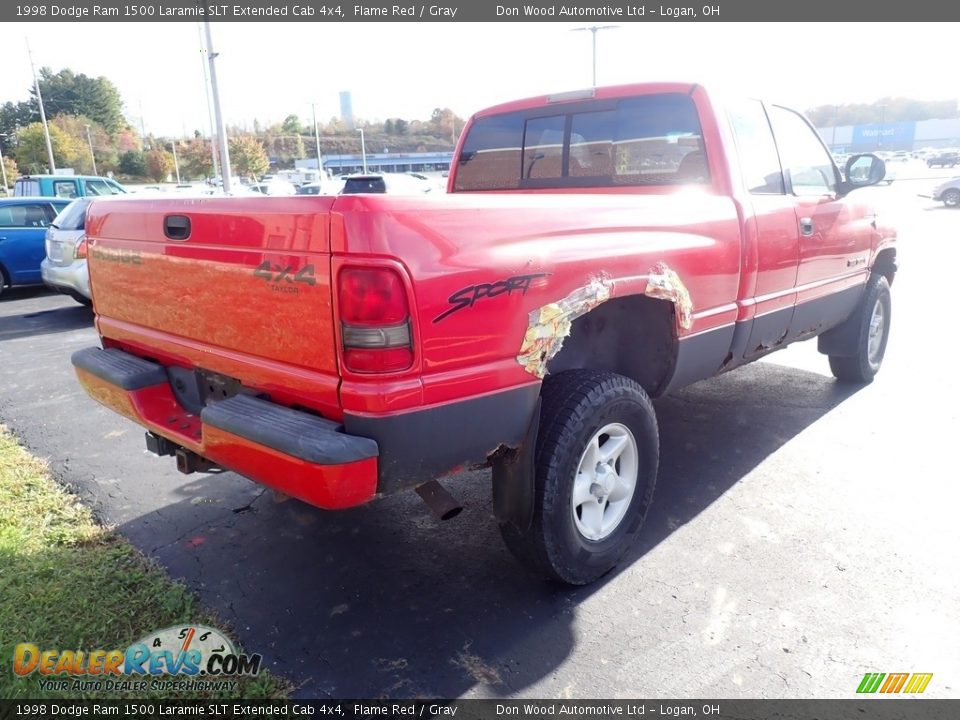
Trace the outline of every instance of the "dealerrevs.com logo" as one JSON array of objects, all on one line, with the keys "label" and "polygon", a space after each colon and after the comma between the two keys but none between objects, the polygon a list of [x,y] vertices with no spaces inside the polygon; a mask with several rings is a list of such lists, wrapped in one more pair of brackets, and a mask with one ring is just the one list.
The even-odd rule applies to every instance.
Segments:
[{"label": "dealerrevs.com logo", "polygon": [[171,626],[149,634],[122,650],[75,650],[43,649],[32,643],[20,643],[14,648],[13,669],[15,676],[24,677],[37,673],[41,676],[40,689],[135,692],[150,690],[173,690],[196,691],[230,689],[236,685],[236,676],[255,676],[260,672],[262,656],[258,654],[249,655],[238,652],[231,640],[218,629],[200,625]]}]

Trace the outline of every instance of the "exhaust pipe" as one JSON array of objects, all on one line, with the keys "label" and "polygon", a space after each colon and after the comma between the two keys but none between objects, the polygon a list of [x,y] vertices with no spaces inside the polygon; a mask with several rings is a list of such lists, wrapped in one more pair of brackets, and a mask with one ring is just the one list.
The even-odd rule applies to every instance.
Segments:
[{"label": "exhaust pipe", "polygon": [[459,514],[463,508],[451,494],[437,481],[433,480],[421,485],[416,488],[416,492],[435,515],[441,520],[448,520]]}]

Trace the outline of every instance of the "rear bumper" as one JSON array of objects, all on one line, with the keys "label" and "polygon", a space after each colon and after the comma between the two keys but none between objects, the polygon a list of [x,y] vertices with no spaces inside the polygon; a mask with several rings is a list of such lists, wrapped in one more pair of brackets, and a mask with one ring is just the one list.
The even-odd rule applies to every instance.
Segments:
[{"label": "rear bumper", "polygon": [[86,260],[78,260],[66,266],[54,265],[48,259],[44,259],[41,264],[41,275],[45,284],[64,290],[71,290],[89,299],[91,298],[88,273]]},{"label": "rear bumper", "polygon": [[189,413],[177,400],[170,386],[166,370],[161,366],[116,349],[87,348],[74,354],[72,360],[81,384],[95,400],[149,429],[154,433],[221,466],[235,471],[265,485],[321,508],[334,509],[356,506],[371,500],[377,494],[378,446],[375,440],[345,433],[337,423],[309,414],[294,410],[248,395],[240,395],[208,405],[198,414]]}]

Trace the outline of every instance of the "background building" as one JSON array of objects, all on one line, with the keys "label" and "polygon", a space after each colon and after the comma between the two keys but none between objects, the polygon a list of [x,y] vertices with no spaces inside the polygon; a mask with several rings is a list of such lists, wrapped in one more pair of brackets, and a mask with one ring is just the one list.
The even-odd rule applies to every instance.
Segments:
[{"label": "background building", "polygon": [[[453,155],[451,151],[445,152],[397,153],[366,153],[367,172],[426,172],[449,171]],[[324,153],[323,160],[324,169],[336,175],[361,172],[363,168],[363,157],[359,154],[330,154]],[[295,162],[295,168],[300,169],[317,169],[317,158],[306,158]]]},{"label": "background building", "polygon": [[938,119],[913,122],[893,122],[818,128],[818,131],[831,151],[845,153],[885,151],[917,151],[927,149],[951,148],[960,147],[960,119]]}]

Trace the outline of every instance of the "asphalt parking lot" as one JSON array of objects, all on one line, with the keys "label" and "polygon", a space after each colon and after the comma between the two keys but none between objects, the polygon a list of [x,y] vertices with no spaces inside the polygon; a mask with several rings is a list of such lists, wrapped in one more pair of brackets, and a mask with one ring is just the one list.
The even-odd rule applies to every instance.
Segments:
[{"label": "asphalt parking lot", "polygon": [[278,504],[261,487],[232,474],[180,476],[171,461],[146,454],[140,428],[90,401],[75,381],[68,358],[73,351],[97,343],[90,312],[65,297],[34,289],[14,289],[0,301],[0,419],[94,510],[222,615],[242,643],[295,683],[302,697],[531,697],[556,698],[755,697],[852,697],[865,672],[933,672],[926,696],[960,697],[960,596],[957,450],[960,396],[952,291],[960,261],[960,212],[916,196],[934,183],[910,178],[873,190],[880,213],[900,220],[900,273],[893,287],[893,328],[885,365],[874,384],[857,389],[837,384],[811,342],[656,402],[663,453],[657,496],[638,544],[613,575],[586,589],[561,589],[525,575],[502,544],[493,521],[487,472],[465,473],[446,484],[466,505],[460,517],[441,524],[412,492],[339,514],[320,511],[293,501]]}]

